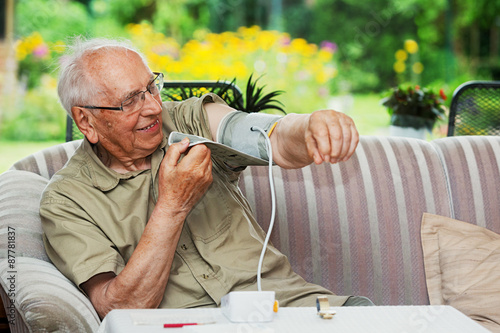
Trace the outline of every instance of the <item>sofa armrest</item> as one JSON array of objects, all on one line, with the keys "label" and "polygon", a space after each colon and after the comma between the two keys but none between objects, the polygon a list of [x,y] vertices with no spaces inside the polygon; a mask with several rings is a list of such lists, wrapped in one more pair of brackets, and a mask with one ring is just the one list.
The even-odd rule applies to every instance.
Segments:
[{"label": "sofa armrest", "polygon": [[47,179],[35,173],[21,170],[10,170],[0,174],[0,284],[3,290],[2,300],[13,332],[26,332],[23,326],[32,332],[95,332],[100,324],[99,318],[90,301],[78,290],[76,286],[60,273],[47,257],[43,244],[41,223],[39,213],[39,205],[41,194],[47,183]]},{"label": "sofa armrest", "polygon": [[[78,290],[74,284],[65,277],[50,263],[33,258],[19,257],[9,263],[7,258],[0,260],[0,284],[8,298],[5,307],[11,327],[24,324],[33,332],[47,331],[52,332],[94,332],[98,329],[100,322],[99,318],[90,301]],[[21,317],[10,316],[13,305]]]}]

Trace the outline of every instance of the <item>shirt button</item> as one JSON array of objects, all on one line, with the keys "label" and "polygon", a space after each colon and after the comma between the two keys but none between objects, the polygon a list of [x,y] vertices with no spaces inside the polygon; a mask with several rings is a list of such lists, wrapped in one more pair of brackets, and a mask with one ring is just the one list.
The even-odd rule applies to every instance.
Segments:
[{"label": "shirt button", "polygon": [[209,275],[208,274],[204,274],[201,276],[205,279],[208,279],[209,277]]},{"label": "shirt button", "polygon": [[182,244],[181,247],[181,249],[186,250],[187,250],[187,246],[184,244]]}]

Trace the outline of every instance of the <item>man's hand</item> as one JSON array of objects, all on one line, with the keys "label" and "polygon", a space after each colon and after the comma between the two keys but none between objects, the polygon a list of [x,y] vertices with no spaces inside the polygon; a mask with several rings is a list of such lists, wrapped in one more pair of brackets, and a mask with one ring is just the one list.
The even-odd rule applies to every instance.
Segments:
[{"label": "man's hand", "polygon": [[[124,269],[117,275],[111,272],[96,275],[81,285],[89,297],[101,319],[111,310],[117,308],[154,308],[158,307],[163,298],[176,248],[185,219],[193,207],[207,190],[212,181],[212,164],[210,158],[210,151],[204,144],[193,147],[188,151],[189,141],[186,139],[170,146],[161,164],[159,174],[159,192],[158,201],[146,226],[138,244]],[[182,154],[186,155],[180,160]]]},{"label": "man's hand", "polygon": [[345,161],[351,157],[355,150],[359,141],[359,135],[352,119],[348,116],[342,113],[331,110],[321,110],[308,114],[290,114],[281,119],[275,129],[270,138],[275,152],[274,160],[280,166],[284,168],[298,168],[306,166],[313,162],[319,164],[325,162],[334,163]]},{"label": "man's hand", "polygon": [[308,124],[305,133],[305,139],[308,155],[313,159],[316,164],[320,164],[323,162],[335,163],[348,160],[352,156],[359,141],[359,135],[352,119],[345,114],[331,110],[322,110],[311,113]]},{"label": "man's hand", "polygon": [[[204,145],[198,145],[194,146],[188,150],[189,140],[186,138],[180,142],[169,147],[163,160],[160,167],[159,190],[159,195],[158,204],[161,204],[166,209],[187,215],[193,207],[205,193],[212,182],[212,172],[211,151]],[[179,161],[182,154],[186,155]]]}]

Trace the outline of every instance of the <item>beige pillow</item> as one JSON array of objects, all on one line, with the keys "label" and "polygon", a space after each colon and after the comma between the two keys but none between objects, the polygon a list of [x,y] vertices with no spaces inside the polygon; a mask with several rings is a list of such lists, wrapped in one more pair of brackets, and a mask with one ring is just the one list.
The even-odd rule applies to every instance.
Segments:
[{"label": "beige pillow", "polygon": [[427,287],[431,305],[451,305],[493,332],[500,332],[500,235],[482,227],[445,217],[424,213],[422,221],[421,234]]}]

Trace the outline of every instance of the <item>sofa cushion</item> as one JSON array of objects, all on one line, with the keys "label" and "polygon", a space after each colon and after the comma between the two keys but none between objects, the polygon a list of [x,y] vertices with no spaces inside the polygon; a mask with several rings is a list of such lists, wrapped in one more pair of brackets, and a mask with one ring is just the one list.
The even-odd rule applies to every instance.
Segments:
[{"label": "sofa cushion", "polygon": [[434,305],[451,305],[492,331],[500,332],[500,235],[485,228],[446,217],[430,214],[423,214],[421,229],[426,278],[430,303]]}]

